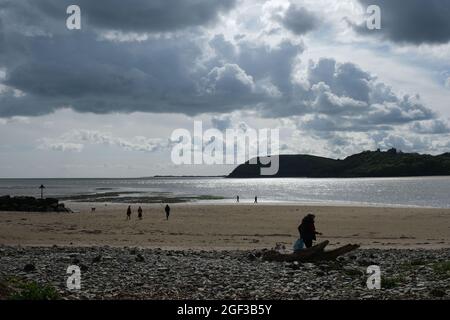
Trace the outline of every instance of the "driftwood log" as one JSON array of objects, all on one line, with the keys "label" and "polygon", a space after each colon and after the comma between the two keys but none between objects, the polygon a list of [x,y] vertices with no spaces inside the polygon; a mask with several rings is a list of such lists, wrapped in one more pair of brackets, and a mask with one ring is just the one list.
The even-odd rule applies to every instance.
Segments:
[{"label": "driftwood log", "polygon": [[307,248],[300,251],[295,252],[291,254],[284,254],[274,250],[265,251],[262,255],[262,259],[266,261],[288,262],[292,262],[296,261],[301,262],[310,262],[328,260],[334,260],[338,257],[359,248],[359,245],[354,245],[350,244],[332,250],[326,251],[324,249],[329,243],[329,241],[324,241],[310,248]]}]

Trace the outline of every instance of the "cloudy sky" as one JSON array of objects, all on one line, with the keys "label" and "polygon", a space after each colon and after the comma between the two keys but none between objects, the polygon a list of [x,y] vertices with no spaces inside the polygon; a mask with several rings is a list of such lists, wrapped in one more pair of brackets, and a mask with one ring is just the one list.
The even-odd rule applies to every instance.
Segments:
[{"label": "cloudy sky", "polygon": [[[87,0],[0,0],[0,177],[135,177],[159,174],[227,174],[233,166],[174,165],[170,156],[173,145],[169,137],[178,128],[193,130],[193,120],[202,120],[204,128],[276,128],[280,130],[281,153],[304,153],[340,158],[369,149],[394,147],[409,152],[437,154],[450,151],[450,1],[445,0],[173,0],[91,1]],[[367,30],[365,10],[372,4],[380,6],[382,29]],[[66,9],[72,3],[81,7],[81,30],[68,30]]]}]

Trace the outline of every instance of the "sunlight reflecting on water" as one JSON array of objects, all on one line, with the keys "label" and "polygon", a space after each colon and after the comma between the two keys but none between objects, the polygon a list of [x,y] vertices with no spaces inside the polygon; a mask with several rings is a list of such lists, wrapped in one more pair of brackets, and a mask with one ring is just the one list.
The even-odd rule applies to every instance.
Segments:
[{"label": "sunlight reflecting on water", "polygon": [[327,178],[323,179],[291,178],[237,179],[213,178],[156,178],[134,179],[0,179],[0,195],[27,195],[38,196],[40,191],[36,188],[42,183],[47,187],[45,191],[47,196],[73,195],[91,193],[118,192],[166,192],[176,195],[207,195],[222,196],[228,198],[218,202],[232,202],[238,194],[242,202],[248,202],[253,201],[254,196],[258,196],[258,201],[265,202],[337,203],[387,205],[417,206],[450,208],[450,177],[414,177],[412,178],[369,178],[343,179]]}]

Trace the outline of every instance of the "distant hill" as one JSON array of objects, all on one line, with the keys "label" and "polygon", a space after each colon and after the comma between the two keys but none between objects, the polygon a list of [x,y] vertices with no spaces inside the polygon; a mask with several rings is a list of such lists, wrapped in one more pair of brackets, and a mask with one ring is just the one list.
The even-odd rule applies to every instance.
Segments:
[{"label": "distant hill", "polygon": [[279,155],[279,170],[277,174],[273,176],[260,176],[261,163],[251,165],[247,162],[236,167],[227,177],[230,178],[250,178],[291,177],[312,177],[316,178],[335,177],[392,177],[425,176],[450,175],[450,153],[435,156],[429,155],[423,155],[415,153],[404,153],[395,149],[391,149],[384,152],[379,150],[375,151],[367,151],[350,156],[342,160],[340,160],[308,155]]}]

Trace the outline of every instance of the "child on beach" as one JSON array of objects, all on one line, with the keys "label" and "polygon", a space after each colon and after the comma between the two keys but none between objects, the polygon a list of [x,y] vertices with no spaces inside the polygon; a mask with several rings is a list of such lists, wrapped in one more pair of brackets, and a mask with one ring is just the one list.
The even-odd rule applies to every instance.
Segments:
[{"label": "child on beach", "polygon": [[141,207],[139,205],[138,212],[138,219],[141,220],[142,220],[142,215],[143,211]]}]

